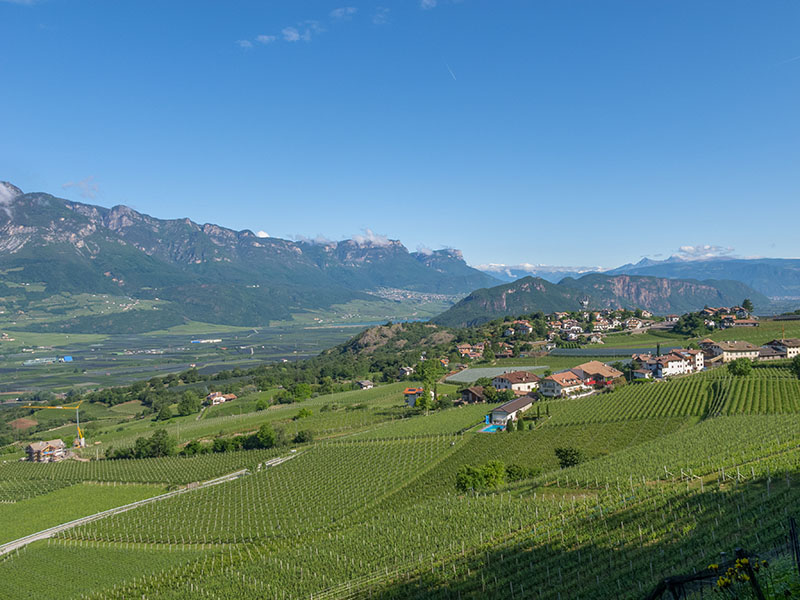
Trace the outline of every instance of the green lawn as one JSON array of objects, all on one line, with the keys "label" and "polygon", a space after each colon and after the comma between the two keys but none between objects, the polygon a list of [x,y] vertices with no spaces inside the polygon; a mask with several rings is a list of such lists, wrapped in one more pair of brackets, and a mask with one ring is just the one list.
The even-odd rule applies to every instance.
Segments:
[{"label": "green lawn", "polygon": [[11,504],[0,504],[0,543],[11,541],[53,526],[142,499],[154,496],[165,491],[164,487],[153,485],[125,484],[103,484],[83,483],[60,489]]}]

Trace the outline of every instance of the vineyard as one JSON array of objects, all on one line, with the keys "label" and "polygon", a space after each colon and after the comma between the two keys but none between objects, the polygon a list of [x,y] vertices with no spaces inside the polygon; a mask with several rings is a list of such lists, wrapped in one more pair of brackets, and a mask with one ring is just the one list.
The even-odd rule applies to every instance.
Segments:
[{"label": "vineyard", "polygon": [[[541,403],[528,414],[532,429],[490,434],[478,432],[487,405],[464,406],[407,418],[395,394],[345,395],[337,405],[318,399],[259,415],[262,422],[280,423],[303,406],[310,406],[315,430],[339,431],[336,435],[302,447],[285,463],[265,468],[266,460],[287,454],[287,449],[231,452],[190,457],[46,464],[8,463],[0,465],[0,513],[5,524],[22,508],[60,504],[75,490],[136,490],[141,485],[180,486],[248,468],[249,474],[229,482],[194,490],[79,526],[0,558],[0,597],[37,598],[47,595],[87,599],[143,597],[160,600],[189,598],[328,600],[350,598],[421,599],[512,598],[548,599],[642,598],[664,575],[701,569],[738,545],[766,554],[786,551],[787,517],[800,515],[800,383],[784,367],[756,368],[749,377],[733,378],[722,369],[666,382],[624,385],[612,393]],[[484,491],[460,493],[455,484],[460,469],[496,461],[525,475]],[[580,464],[561,469],[555,450],[568,445],[578,453]],[[229,415],[210,419],[218,425],[244,417]],[[83,585],[76,586],[69,567],[74,564]],[[249,427],[259,424],[255,415],[245,416]]]},{"label": "vineyard", "polygon": [[549,402],[549,409],[554,424],[579,424],[670,417],[700,417],[742,414],[800,414],[800,381],[787,375],[789,369],[756,369],[751,376],[744,378],[735,378],[723,372],[696,375],[665,382],[652,382],[628,384],[610,394],[597,394],[574,400]]}]

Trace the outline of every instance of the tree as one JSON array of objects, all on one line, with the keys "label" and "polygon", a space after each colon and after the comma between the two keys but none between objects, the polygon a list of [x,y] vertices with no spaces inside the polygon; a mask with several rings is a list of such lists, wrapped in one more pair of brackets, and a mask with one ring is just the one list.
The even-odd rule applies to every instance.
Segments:
[{"label": "tree", "polygon": [[417,399],[415,403],[415,407],[420,411],[429,412],[433,407],[433,402],[429,388],[427,384],[423,387],[421,395]]},{"label": "tree", "polygon": [[201,406],[200,398],[189,390],[186,390],[181,397],[181,399],[178,404],[178,414],[182,416],[186,416],[199,411]]},{"label": "tree", "polygon": [[299,383],[294,386],[292,392],[293,396],[297,401],[301,401],[311,397],[313,391],[311,385],[307,383]]},{"label": "tree", "polygon": [[754,310],[754,306],[752,302],[749,298],[745,298],[742,303],[742,308],[743,308],[749,313],[750,313]]},{"label": "tree", "polygon": [[513,391],[509,389],[498,391],[496,395],[494,401],[504,403],[509,402],[516,397]]},{"label": "tree", "polygon": [[269,403],[267,399],[265,398],[259,398],[255,405],[256,411],[261,411],[265,410],[269,407]]},{"label": "tree", "polygon": [[503,486],[506,482],[506,469],[503,462],[495,460],[496,461],[490,461],[483,467],[484,477],[484,481],[487,489],[495,489]]},{"label": "tree", "polygon": [[468,465],[463,465],[456,474],[456,485],[457,489],[464,492],[469,491],[476,491],[484,489],[485,485],[482,469]]},{"label": "tree", "polygon": [[573,447],[561,447],[555,448],[554,452],[561,468],[564,469],[578,464],[583,461],[583,456],[580,450]]},{"label": "tree", "polygon": [[727,367],[730,374],[736,377],[746,377],[752,372],[752,362],[746,358],[740,358],[728,363]]},{"label": "tree", "polygon": [[790,363],[790,368],[795,375],[800,379],[800,355],[796,355]]},{"label": "tree", "polygon": [[271,448],[276,445],[277,439],[276,432],[269,423],[263,423],[259,429],[256,435],[261,448]]},{"label": "tree", "polygon": [[313,441],[313,432],[309,430],[302,430],[297,433],[293,440],[297,444],[305,443],[309,443]]},{"label": "tree", "polygon": [[156,420],[162,421],[171,419],[173,415],[172,411],[169,405],[165,403],[162,406],[157,415]]},{"label": "tree", "polygon": [[500,461],[491,461],[480,467],[468,465],[462,466],[457,473],[456,478],[456,486],[459,491],[478,491],[488,489],[495,489],[502,486],[506,483],[506,466]]},{"label": "tree", "polygon": [[424,360],[415,366],[415,372],[419,377],[426,387],[434,387],[436,383],[445,373],[445,369],[438,360]]},{"label": "tree", "polygon": [[298,413],[295,417],[294,420],[298,420],[312,416],[312,411],[308,408],[304,408],[306,407],[300,409]]}]

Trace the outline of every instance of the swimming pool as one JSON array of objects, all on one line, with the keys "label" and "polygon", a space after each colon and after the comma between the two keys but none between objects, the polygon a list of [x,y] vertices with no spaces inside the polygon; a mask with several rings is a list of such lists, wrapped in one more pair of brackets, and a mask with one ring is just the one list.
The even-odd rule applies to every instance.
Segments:
[{"label": "swimming pool", "polygon": [[494,424],[488,426],[481,430],[481,432],[486,432],[488,433],[500,431],[504,430],[504,426],[502,425]]}]

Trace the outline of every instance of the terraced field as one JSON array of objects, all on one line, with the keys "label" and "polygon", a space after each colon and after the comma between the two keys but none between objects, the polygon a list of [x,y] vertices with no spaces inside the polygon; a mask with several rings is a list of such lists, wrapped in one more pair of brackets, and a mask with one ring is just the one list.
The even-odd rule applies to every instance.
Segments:
[{"label": "terraced field", "polygon": [[[38,501],[95,481],[174,486],[244,468],[253,473],[236,480],[186,493],[62,532],[57,538],[27,547],[0,560],[0,597],[34,598],[57,593],[62,597],[175,600],[190,597],[258,599],[433,598],[631,599],[644,597],[662,576],[704,568],[720,554],[741,545],[767,556],[784,554],[789,515],[800,516],[800,384],[786,368],[773,367],[736,379],[721,370],[665,382],[623,386],[613,393],[540,404],[533,430],[486,434],[473,427],[491,407],[468,406],[401,418],[397,388],[308,400],[313,415],[300,420],[331,436],[300,448],[291,461],[263,470],[257,465],[288,450],[237,452],[180,458],[38,465],[11,463],[0,466],[0,509]],[[496,460],[524,475],[467,494],[456,489],[457,475],[466,467],[480,467]],[[216,426],[229,421],[239,429],[267,421],[285,425],[302,405],[289,405],[236,420],[237,415],[210,419]],[[67,573],[61,562],[96,565],[94,571],[78,566],[82,584],[53,581],[48,563],[35,559],[43,552],[49,553],[59,573]],[[577,465],[561,469],[555,450],[568,446],[582,458]]]}]

